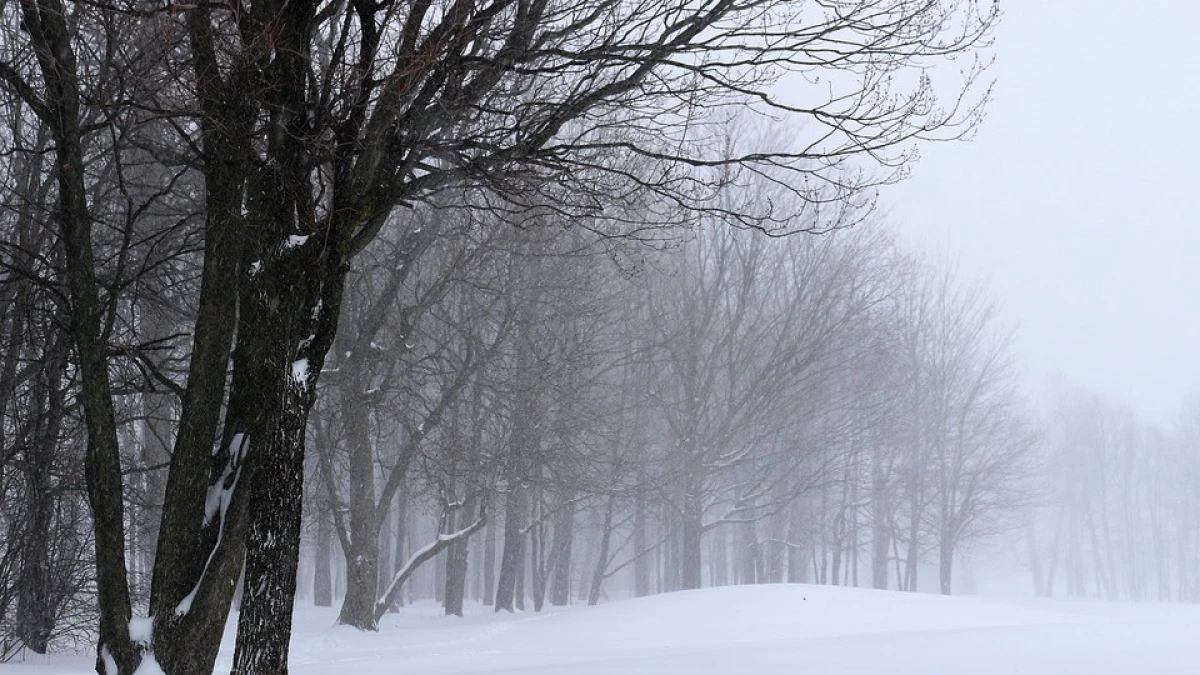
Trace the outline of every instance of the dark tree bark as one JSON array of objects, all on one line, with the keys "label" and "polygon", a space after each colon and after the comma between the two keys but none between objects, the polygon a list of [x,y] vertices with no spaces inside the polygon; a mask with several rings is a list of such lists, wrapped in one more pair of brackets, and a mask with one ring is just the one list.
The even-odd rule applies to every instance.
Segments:
[{"label": "dark tree bark", "polygon": [[51,548],[55,532],[52,526],[58,499],[53,483],[54,463],[64,417],[66,390],[63,381],[66,345],[52,345],[48,347],[33,384],[32,399],[29,404],[34,417],[31,421],[33,428],[26,436],[23,471],[26,483],[25,530],[23,534],[21,564],[17,579],[16,636],[28,649],[39,654],[46,654],[57,620],[57,604],[64,599],[56,596],[54,589],[62,585],[63,579],[54,579],[51,567]]},{"label": "dark tree bark", "polygon": [[258,457],[269,458],[270,464],[257,467],[255,475],[261,479],[255,491],[255,509],[250,518],[248,537],[253,544],[247,548],[244,593],[240,608],[237,641],[232,672],[237,675],[255,675],[287,672],[288,647],[290,642],[301,530],[303,467],[305,421],[314,396],[306,393],[307,382],[294,382],[285,399],[283,415],[285,419],[277,426],[276,436]]},{"label": "dark tree bark", "polygon": [[353,626],[362,630],[376,630],[375,608],[378,584],[379,524],[376,520],[376,504],[374,455],[369,428],[369,407],[358,392],[365,391],[361,383],[351,383],[343,386],[344,398],[343,410],[350,460],[349,520],[350,526],[344,554],[347,573],[347,590],[338,619],[339,623]]},{"label": "dark tree bark", "polygon": [[[467,577],[468,573],[468,539],[463,539],[449,546],[446,557],[444,610],[446,615],[463,616]],[[465,517],[478,511],[476,496],[472,496],[466,500],[456,519],[458,526],[462,527],[466,526]]]},{"label": "dark tree bark", "polygon": [[[391,209],[457,183],[504,194],[517,213],[548,191],[563,211],[588,216],[602,212],[608,196],[646,190],[683,198],[674,166],[712,168],[707,156],[680,155],[660,123],[754,85],[743,74],[806,60],[792,57],[862,43],[864,64],[881,58],[889,65],[970,49],[986,39],[993,15],[967,2],[967,25],[948,36],[943,3],[904,3],[891,12],[814,14],[823,25],[780,25],[779,38],[763,42],[743,39],[775,2],[629,3],[599,0],[582,8],[580,22],[564,25],[561,13],[575,9],[542,1],[478,3],[329,3],[265,0],[236,5],[189,4],[162,11],[38,0],[21,0],[17,43],[27,39],[33,56],[0,63],[4,88],[21,96],[52,133],[60,234],[86,437],[85,477],[94,525],[99,619],[97,667],[129,675],[149,651],[169,674],[210,673],[243,562],[248,592],[239,629],[237,668],[283,673],[294,583],[305,416],[339,317],[342,286],[351,259],[377,236]],[[137,645],[128,634],[132,609],[125,551],[124,488],[108,356],[106,313],[120,301],[121,288],[98,278],[85,163],[82,91],[105,121],[132,106],[171,118],[170,104],[184,107],[170,120],[180,137],[173,149],[204,176],[204,248],[199,300],[149,595],[154,639]],[[911,96],[878,97],[870,79],[837,104],[848,111],[832,123],[822,107],[805,115],[823,127],[835,157],[883,151],[972,116],[941,112],[926,84]],[[107,100],[103,85],[140,76],[108,57],[128,25],[157,38],[186,25],[187,47],[135,55],[130,61],[170,75]],[[681,558],[683,586],[699,585],[701,508],[686,508]],[[798,175],[816,173],[810,157],[784,151],[733,158],[724,163],[794,168]],[[523,563],[520,540],[506,537],[501,579],[511,609],[514,575]],[[332,64],[310,57],[318,20],[346,39],[328,51]],[[647,159],[660,179],[631,175],[608,158],[630,152]],[[613,139],[608,114],[637,103],[641,120]],[[632,45],[604,37],[624,26],[652,27]],[[706,77],[694,78],[697,52],[721,49]],[[748,226],[778,223],[775,213],[729,214]],[[78,69],[73,41],[89,40],[77,53],[96,60]],[[728,41],[737,41],[745,52],[724,60]],[[867,186],[853,184],[836,196],[849,199]],[[79,38],[80,24],[107,29]],[[192,60],[191,73],[180,72],[179,54]],[[171,92],[143,107],[160,86]],[[18,68],[33,68],[39,76],[27,80]],[[709,194],[700,194],[694,205],[707,208]],[[304,388],[285,404],[290,385]],[[103,76],[81,84],[79,72]],[[521,494],[518,471],[509,495]],[[507,516],[527,517],[520,503]],[[376,576],[356,573],[372,589]],[[256,533],[247,552],[246,529]],[[837,179],[811,182],[840,187]]]},{"label": "dark tree bark", "polygon": [[27,0],[21,3],[23,29],[29,33],[45,89],[44,99],[31,91],[20,92],[50,130],[54,145],[54,173],[57,179],[60,235],[65,253],[66,280],[71,302],[70,329],[78,361],[81,384],[80,399],[83,406],[87,433],[85,472],[88,496],[93,513],[97,567],[97,600],[101,614],[96,666],[99,671],[110,661],[122,673],[132,673],[141,661],[140,650],[130,641],[128,623],[132,614],[124,552],[123,492],[117,430],[103,332],[104,310],[95,271],[92,238],[93,223],[87,203],[79,79],[65,7],[57,0]]}]

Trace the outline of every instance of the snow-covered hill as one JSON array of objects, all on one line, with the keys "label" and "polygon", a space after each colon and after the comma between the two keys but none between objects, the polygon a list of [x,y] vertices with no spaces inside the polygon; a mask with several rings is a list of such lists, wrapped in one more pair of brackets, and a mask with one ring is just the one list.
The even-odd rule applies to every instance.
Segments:
[{"label": "snow-covered hill", "polygon": [[[1146,675],[1200,673],[1200,607],[1066,602],[1017,603],[805,585],[768,585],[711,589],[545,612],[497,615],[481,610],[461,620],[441,617],[435,605],[418,605],[388,618],[377,635],[332,626],[332,612],[300,611],[292,649],[292,672],[301,675],[443,675],[473,673],[526,673],[534,675],[799,673],[827,675],[902,674],[941,675]],[[60,675],[89,672],[88,658],[61,658],[3,667],[11,675]],[[228,652],[219,662],[228,669]]]}]

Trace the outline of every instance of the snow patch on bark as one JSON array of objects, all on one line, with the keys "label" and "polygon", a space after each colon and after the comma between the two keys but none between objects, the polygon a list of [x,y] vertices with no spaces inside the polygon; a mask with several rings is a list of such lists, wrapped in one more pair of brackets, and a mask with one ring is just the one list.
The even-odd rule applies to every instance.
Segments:
[{"label": "snow patch on bark", "polygon": [[291,367],[291,380],[293,385],[304,390],[307,386],[309,361],[306,357],[294,361]]},{"label": "snow patch on bark", "polygon": [[118,675],[119,671],[116,662],[106,644],[100,647],[100,656],[105,675]]},{"label": "snow patch on bark", "polygon": [[309,238],[309,235],[289,235],[281,247],[283,251],[286,251],[304,245]]},{"label": "snow patch on bark", "polygon": [[219,516],[219,521],[217,538],[201,573],[194,587],[180,602],[175,609],[175,616],[182,616],[188,613],[202,582],[223,539],[226,513],[239,481],[244,459],[249,449],[249,438],[241,432],[234,434],[229,447],[229,458],[219,480],[209,487],[205,506],[205,525],[209,524],[213,518]]}]

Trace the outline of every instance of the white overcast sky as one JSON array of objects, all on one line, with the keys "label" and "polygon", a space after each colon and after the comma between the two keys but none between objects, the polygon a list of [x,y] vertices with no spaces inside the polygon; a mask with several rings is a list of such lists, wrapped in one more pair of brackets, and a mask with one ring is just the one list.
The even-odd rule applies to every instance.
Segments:
[{"label": "white overcast sky", "polygon": [[1077,385],[1129,403],[1149,421],[1170,424],[1185,393],[1200,390],[1200,229],[1196,223],[1200,193],[1200,148],[1196,120],[1200,118],[1200,2],[1189,0],[1005,0],[995,47],[995,98],[973,142],[925,146],[912,178],[883,194],[890,219],[910,238],[938,251],[957,255],[965,272],[986,278],[1017,327],[1016,353],[1031,391],[1042,393],[1062,385]]}]

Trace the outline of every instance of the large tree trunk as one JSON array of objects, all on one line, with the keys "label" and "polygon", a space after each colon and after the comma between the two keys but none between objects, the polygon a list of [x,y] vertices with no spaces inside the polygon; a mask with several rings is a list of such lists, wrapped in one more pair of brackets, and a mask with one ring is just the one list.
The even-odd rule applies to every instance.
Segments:
[{"label": "large tree trunk", "polygon": [[268,448],[269,466],[259,466],[254,473],[254,510],[250,517],[245,574],[245,587],[240,609],[237,640],[232,673],[236,675],[286,674],[295,593],[301,529],[305,429],[308,412],[315,397],[302,391],[289,392],[277,433]]},{"label": "large tree trunk", "polygon": [[952,542],[943,541],[940,550],[939,573],[940,591],[942,595],[951,595],[952,591],[952,577],[954,550]]},{"label": "large tree trunk", "polygon": [[727,534],[724,528],[716,528],[710,537],[710,584],[715,587],[726,586],[730,584],[729,556],[729,548],[727,540]]},{"label": "large tree trunk", "polygon": [[496,585],[495,604],[495,611],[506,610],[510,612],[515,611],[518,580],[518,576],[522,571],[521,560],[524,554],[524,536],[525,514],[526,508],[524,490],[512,481],[505,502],[505,520],[499,574]]},{"label": "large tree trunk", "polygon": [[552,574],[551,578],[550,601],[553,606],[567,606],[570,600],[570,590],[572,546],[574,538],[575,500],[568,495],[555,519],[554,532],[554,539],[551,555]]},{"label": "large tree trunk", "polygon": [[[468,568],[469,539],[464,539],[448,547],[446,559],[446,582],[444,607],[446,615],[463,616]],[[471,517],[477,510],[477,499],[473,496],[467,499],[457,518],[451,520],[457,524],[447,529],[452,531],[459,527],[465,527],[467,518]]]},{"label": "large tree trunk", "polygon": [[349,545],[344,552],[347,571],[347,587],[338,622],[364,630],[376,630],[375,607],[377,597],[379,545],[375,484],[374,455],[370,438],[369,407],[359,392],[366,391],[360,381],[361,373],[351,372],[342,386],[347,445],[350,457],[349,518],[350,522]]}]

